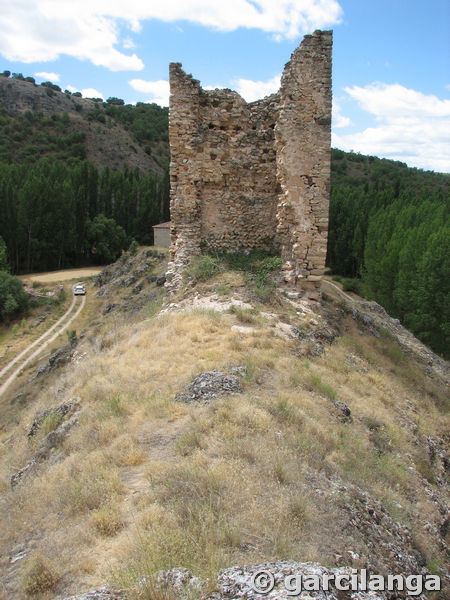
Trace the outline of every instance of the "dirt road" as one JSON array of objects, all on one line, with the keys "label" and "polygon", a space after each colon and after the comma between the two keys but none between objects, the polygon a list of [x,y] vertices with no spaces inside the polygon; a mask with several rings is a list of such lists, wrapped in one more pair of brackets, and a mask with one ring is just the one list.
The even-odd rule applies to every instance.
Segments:
[{"label": "dirt road", "polygon": [[83,279],[98,274],[104,267],[84,267],[82,268],[78,268],[40,273],[36,273],[21,275],[19,277],[22,281],[27,282],[51,283],[75,279]]},{"label": "dirt road", "polygon": [[[3,383],[0,387],[0,397],[4,394],[20,372],[33,360],[39,356],[45,348],[57,338],[60,334],[64,332],[80,313],[84,307],[87,296],[81,296],[81,302],[77,302],[78,296],[73,296],[72,302],[68,309],[56,323],[45,332],[36,340],[18,355],[0,371],[0,379],[2,379],[6,374],[15,364],[19,363],[19,365],[7,379]],[[37,348],[31,355],[27,356],[30,351],[37,346]],[[76,306],[79,307],[73,312]]]}]

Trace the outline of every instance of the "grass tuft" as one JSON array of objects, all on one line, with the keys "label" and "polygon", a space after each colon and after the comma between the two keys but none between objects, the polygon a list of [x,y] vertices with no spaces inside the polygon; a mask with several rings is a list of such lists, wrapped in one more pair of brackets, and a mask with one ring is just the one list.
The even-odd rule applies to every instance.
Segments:
[{"label": "grass tuft", "polygon": [[60,576],[54,563],[42,554],[33,554],[28,560],[24,568],[22,576],[22,584],[27,594],[32,595],[40,594],[48,591],[54,589],[60,578]]},{"label": "grass tuft", "polygon": [[315,374],[310,374],[307,380],[311,386],[321,394],[333,401],[337,400],[337,392],[335,388],[331,385],[323,381],[319,375]]}]

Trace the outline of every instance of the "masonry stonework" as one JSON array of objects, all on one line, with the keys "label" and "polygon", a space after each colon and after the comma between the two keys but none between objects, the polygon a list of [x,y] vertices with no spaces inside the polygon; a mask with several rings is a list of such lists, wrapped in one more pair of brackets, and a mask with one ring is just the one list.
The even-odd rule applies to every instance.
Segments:
[{"label": "masonry stonework", "polygon": [[171,261],[167,276],[170,287],[176,288],[191,257],[205,249],[234,252],[262,249],[279,251],[284,260],[284,276],[287,283],[301,291],[314,292],[321,280],[325,266],[328,220],[330,164],[331,88],[331,65],[332,31],[317,31],[310,36],[306,36],[285,67],[279,92],[256,102],[246,103],[237,92],[229,90],[203,91],[198,81],[185,74],[179,62],[170,64],[170,87],[169,134],[171,154]]}]

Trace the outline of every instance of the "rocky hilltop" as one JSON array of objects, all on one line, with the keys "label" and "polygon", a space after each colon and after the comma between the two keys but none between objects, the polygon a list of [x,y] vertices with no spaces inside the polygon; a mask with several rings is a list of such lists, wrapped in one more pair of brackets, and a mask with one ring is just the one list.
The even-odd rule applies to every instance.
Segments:
[{"label": "rocky hilltop", "polygon": [[33,112],[42,113],[45,117],[55,113],[67,112],[86,115],[89,111],[94,109],[96,104],[94,100],[74,96],[60,92],[44,86],[38,86],[30,82],[13,78],[0,77],[0,107],[4,109],[9,115],[15,116],[29,110]]},{"label": "rocky hilltop", "polygon": [[67,114],[69,118],[66,133],[82,133],[85,137],[86,157],[99,168],[107,167],[122,170],[126,167],[133,169],[137,167],[143,173],[153,172],[162,175],[165,166],[141,146],[134,138],[131,132],[124,127],[121,123],[105,114],[105,106],[101,100],[88,99],[84,98],[43,86],[38,86],[31,82],[14,78],[0,77],[0,110],[12,118],[22,115],[29,111],[34,114],[49,117],[56,115]]},{"label": "rocky hilltop", "polygon": [[[448,364],[421,345],[379,306],[344,294],[333,284],[323,288],[322,304],[281,290],[279,264],[271,258],[251,254],[236,261],[205,256],[195,260],[176,296],[165,296],[166,255],[146,247],[133,256],[127,254],[88,284],[85,316],[77,328],[77,345],[51,365],[47,356],[24,372],[1,402],[0,508],[4,525],[0,542],[2,583],[1,599],[54,598],[153,600],[226,600],[292,597],[282,590],[283,577],[297,573],[335,576],[363,569],[373,574],[440,576],[444,588],[448,583]],[[346,593],[334,589],[314,597],[331,600],[404,598],[404,593],[364,592]],[[255,573],[263,569],[275,586],[268,596],[252,590]],[[448,590],[424,592],[418,597],[444,600]]]}]

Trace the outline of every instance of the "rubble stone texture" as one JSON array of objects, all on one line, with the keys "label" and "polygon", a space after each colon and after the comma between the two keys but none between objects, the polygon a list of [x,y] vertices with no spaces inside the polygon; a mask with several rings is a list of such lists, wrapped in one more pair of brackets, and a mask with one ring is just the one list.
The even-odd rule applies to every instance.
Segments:
[{"label": "rubble stone texture", "polygon": [[171,153],[171,262],[168,273],[169,286],[177,287],[181,273],[189,262],[192,255],[201,253],[203,248],[227,252],[246,251],[253,249],[272,249],[280,252],[285,262],[285,281],[302,291],[316,290],[324,273],[327,240],[330,172],[331,72],[332,31],[317,31],[311,35],[306,36],[285,67],[279,92],[256,102],[246,103],[237,92],[226,90],[203,91],[198,81],[185,74],[180,63],[170,64],[170,89],[169,134]]}]

